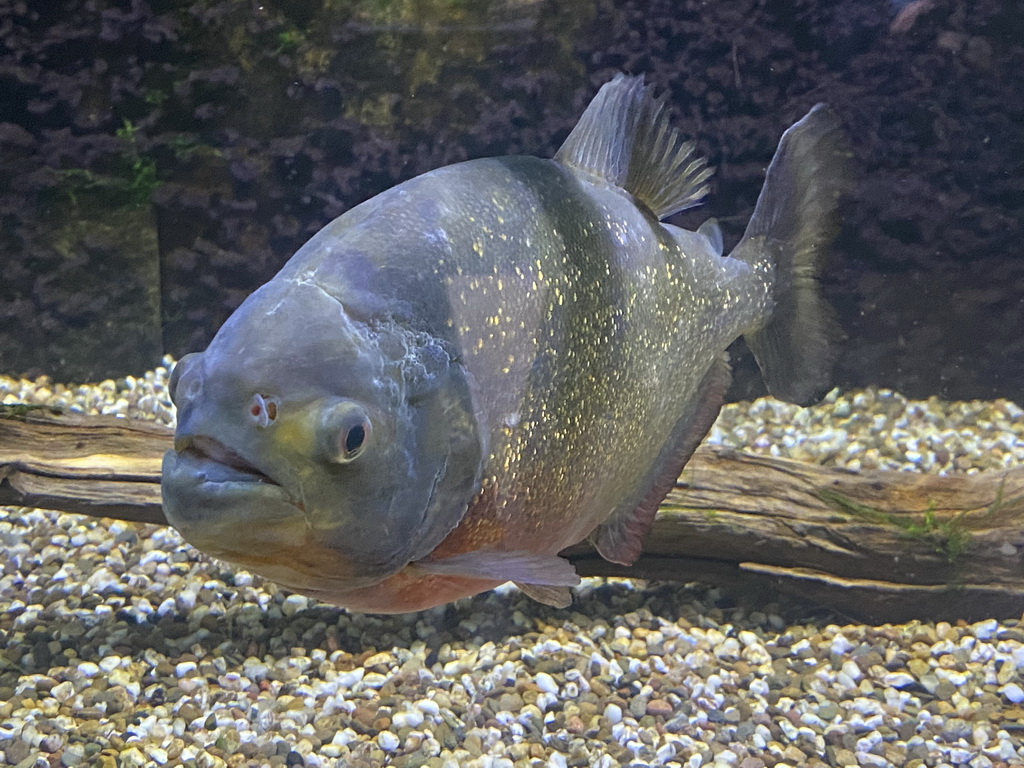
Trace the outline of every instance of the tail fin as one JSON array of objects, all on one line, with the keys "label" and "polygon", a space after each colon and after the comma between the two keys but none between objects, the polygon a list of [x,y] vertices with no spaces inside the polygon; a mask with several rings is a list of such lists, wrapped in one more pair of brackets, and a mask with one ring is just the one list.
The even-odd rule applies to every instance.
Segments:
[{"label": "tail fin", "polygon": [[769,169],[751,221],[732,256],[753,264],[767,258],[775,261],[774,310],[763,327],[750,331],[744,336],[760,367],[770,394],[783,400],[803,404],[815,401],[829,389],[837,342],[841,335],[831,309],[821,294],[817,278],[822,260],[839,229],[839,200],[849,184],[851,162],[846,139],[836,115],[820,103],[784,133]]}]

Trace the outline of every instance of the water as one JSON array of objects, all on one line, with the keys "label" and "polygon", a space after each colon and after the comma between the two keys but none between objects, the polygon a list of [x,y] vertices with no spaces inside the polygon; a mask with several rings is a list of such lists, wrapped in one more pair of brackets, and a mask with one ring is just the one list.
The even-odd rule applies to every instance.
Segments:
[{"label": "water", "polygon": [[[707,204],[675,219],[691,228],[711,214],[720,218],[731,246],[748,217],[780,132],[817,100],[832,103],[850,131],[861,174],[825,284],[849,338],[838,366],[837,384],[892,386],[914,396],[1024,398],[1023,267],[1019,252],[1024,204],[1022,23],[1007,4],[989,2],[677,3],[503,1],[361,2],[5,3],[0,10],[0,196],[4,279],[0,287],[0,368],[12,374],[44,372],[65,379],[93,379],[151,369],[165,351],[177,355],[200,348],[243,297],[271,276],[311,234],[349,207],[406,178],[444,164],[491,154],[552,154],[598,86],[619,71],[645,74],[666,94],[679,124],[718,169]],[[740,348],[735,396],[758,394],[758,377]]]},{"label": "water", "polygon": [[[1024,215],[1024,23],[1014,4],[992,0],[664,1],[555,0],[77,1],[0,0],[0,374],[48,374],[55,381],[91,381],[154,369],[163,357],[201,349],[232,310],[331,218],[394,184],[441,165],[486,155],[554,153],[597,88],[619,71],[648,75],[717,171],[707,203],[672,220],[691,228],[716,215],[730,247],[742,233],[781,132],[818,100],[830,103],[848,127],[860,174],[824,284],[848,337],[836,370],[837,385],[893,387],[909,396],[1024,400]],[[384,618],[317,605],[187,547],[174,531],[34,510],[0,509],[0,764],[476,766],[833,764],[1015,764],[1022,759],[1024,635],[1017,620],[872,626],[780,605],[767,577],[747,573],[742,601],[733,604],[730,564],[687,565],[717,587],[610,580],[587,582],[564,612],[530,601],[509,587],[419,614]],[[1019,409],[998,402],[967,407],[936,445],[905,432],[887,439],[899,462],[957,463],[957,441],[981,448],[987,472],[1019,447]],[[3,379],[0,395],[123,413],[147,396],[167,413],[165,370],[156,378],[118,382],[80,392]],[[857,394],[825,404],[839,415],[807,447],[834,440],[836,455],[866,469],[889,453],[867,444],[879,432]],[[896,533],[905,569],[938,532],[965,545],[961,515],[934,520],[923,514],[920,531]],[[755,449],[781,444],[814,415],[760,404],[766,434],[748,434]],[[761,381],[742,345],[735,349],[734,399],[759,394]],[[882,390],[903,426],[939,414]],[[714,434],[724,442],[756,431],[757,420],[725,418]],[[998,550],[1019,572],[1016,538]]]}]

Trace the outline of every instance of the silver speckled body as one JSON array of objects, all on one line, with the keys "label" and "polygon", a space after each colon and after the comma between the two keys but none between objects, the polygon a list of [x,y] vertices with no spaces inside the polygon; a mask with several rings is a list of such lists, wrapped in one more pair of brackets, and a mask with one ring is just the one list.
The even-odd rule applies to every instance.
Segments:
[{"label": "silver speckled body", "polygon": [[275,280],[314,280],[349,306],[395,302],[422,331],[451,341],[475,383],[475,402],[489,446],[483,483],[495,487],[498,502],[474,535],[475,545],[554,552],[580,540],[615,510],[636,503],[647,488],[640,486],[709,367],[741,332],[758,324],[768,310],[771,275],[767,261],[755,266],[719,255],[705,236],[658,222],[622,190],[551,160],[522,157],[471,161],[430,172],[383,193],[335,221],[310,241]]}]

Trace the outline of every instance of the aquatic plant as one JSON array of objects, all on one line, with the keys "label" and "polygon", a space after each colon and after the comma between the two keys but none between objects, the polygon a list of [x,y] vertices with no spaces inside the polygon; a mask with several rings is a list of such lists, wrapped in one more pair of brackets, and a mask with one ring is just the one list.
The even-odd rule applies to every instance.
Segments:
[{"label": "aquatic plant", "polygon": [[[899,529],[905,538],[927,543],[952,565],[966,552],[973,538],[967,524],[968,511],[961,511],[949,516],[937,516],[935,501],[930,501],[927,509],[919,516],[893,514],[855,501],[840,493],[830,489],[819,489],[817,496],[846,514],[872,523],[887,525]],[[994,507],[990,507],[981,514],[990,514]]]},{"label": "aquatic plant", "polygon": [[115,162],[112,172],[103,172],[81,167],[62,168],[57,171],[60,182],[57,187],[58,193],[66,197],[73,207],[80,207],[83,203],[83,197],[94,192],[101,196],[92,202],[100,207],[113,208],[124,206],[135,207],[149,206],[152,201],[153,194],[160,184],[157,174],[156,162],[140,149],[137,125],[126,119],[116,133],[123,145],[122,152]]}]

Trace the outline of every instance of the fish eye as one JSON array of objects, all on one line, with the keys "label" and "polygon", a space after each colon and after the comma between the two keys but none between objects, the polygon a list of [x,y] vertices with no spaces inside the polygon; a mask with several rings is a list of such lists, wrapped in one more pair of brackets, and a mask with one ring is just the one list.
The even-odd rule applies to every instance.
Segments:
[{"label": "fish eye", "polygon": [[264,428],[268,426],[276,420],[278,412],[278,400],[274,397],[268,397],[258,393],[253,396],[249,403],[248,410],[248,417],[259,427]]},{"label": "fish eye", "polygon": [[331,463],[346,464],[356,459],[364,452],[372,433],[372,426],[368,416],[362,407],[351,401],[341,401],[328,408],[323,417],[320,445],[322,456]]},{"label": "fish eye", "polygon": [[344,451],[347,456],[353,457],[361,451],[366,439],[367,433],[366,425],[360,423],[354,425],[349,429],[344,438]]}]

